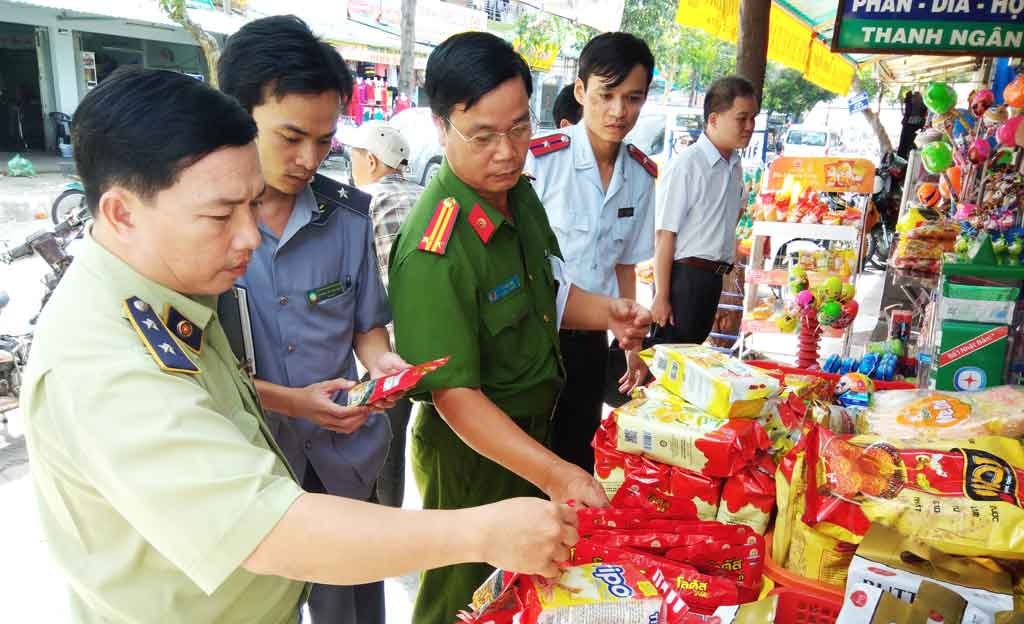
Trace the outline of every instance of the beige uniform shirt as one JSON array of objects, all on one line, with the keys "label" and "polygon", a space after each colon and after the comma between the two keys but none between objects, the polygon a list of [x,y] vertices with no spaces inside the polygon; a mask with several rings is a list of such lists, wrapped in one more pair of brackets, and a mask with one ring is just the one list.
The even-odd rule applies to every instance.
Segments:
[{"label": "beige uniform shirt", "polygon": [[[215,297],[187,297],[150,281],[88,237],[39,321],[22,394],[32,475],[46,539],[69,584],[75,622],[110,623],[295,622],[305,585],[278,577],[254,575],[239,567],[282,517],[301,492],[266,427],[252,384],[239,368],[215,313]],[[167,324],[185,329],[191,340],[167,332],[158,341],[143,340],[149,330],[161,333],[151,317],[139,331],[129,322],[126,300],[135,296]],[[191,374],[164,370],[159,359],[186,354],[199,370]]]}]

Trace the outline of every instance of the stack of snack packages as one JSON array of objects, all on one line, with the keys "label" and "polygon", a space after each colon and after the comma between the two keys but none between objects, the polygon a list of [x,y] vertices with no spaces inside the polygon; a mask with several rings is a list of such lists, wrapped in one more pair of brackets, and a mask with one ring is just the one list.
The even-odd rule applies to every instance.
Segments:
[{"label": "stack of snack packages", "polygon": [[985,624],[996,622],[999,613],[1024,610],[1024,445],[1024,387],[996,386],[975,393],[920,390],[887,390],[874,393],[867,408],[856,415],[852,434],[838,432],[825,424],[810,424],[792,449],[783,458],[776,476],[778,512],[774,527],[771,561],[812,581],[847,589],[844,610],[863,612],[868,586],[879,587],[906,603],[913,602],[924,582],[937,584],[963,598],[962,623]]},{"label": "stack of snack packages", "polygon": [[774,506],[774,482],[775,464],[768,452],[771,442],[763,424],[758,420],[768,400],[779,395],[779,381],[757,368],[708,347],[693,345],[658,345],[643,354],[657,382],[638,391],[634,399],[613,411],[603,422],[594,439],[596,478],[601,482],[615,507],[661,509],[703,520],[750,526],[759,534],[765,534]]}]

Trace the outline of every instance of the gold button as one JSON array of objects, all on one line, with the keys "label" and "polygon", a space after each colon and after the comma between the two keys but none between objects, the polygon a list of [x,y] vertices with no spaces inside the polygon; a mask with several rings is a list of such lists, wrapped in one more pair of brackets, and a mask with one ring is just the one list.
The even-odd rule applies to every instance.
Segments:
[{"label": "gold button", "polygon": [[543,316],[544,321],[546,322],[550,322],[550,320],[549,316],[545,313]]}]

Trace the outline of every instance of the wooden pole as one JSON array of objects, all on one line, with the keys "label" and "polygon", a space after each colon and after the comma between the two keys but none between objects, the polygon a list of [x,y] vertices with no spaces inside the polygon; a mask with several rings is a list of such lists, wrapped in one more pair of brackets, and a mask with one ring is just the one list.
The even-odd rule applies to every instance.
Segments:
[{"label": "wooden pole", "polygon": [[757,99],[761,101],[766,70],[771,0],[741,0],[740,6],[736,72],[753,83]]}]

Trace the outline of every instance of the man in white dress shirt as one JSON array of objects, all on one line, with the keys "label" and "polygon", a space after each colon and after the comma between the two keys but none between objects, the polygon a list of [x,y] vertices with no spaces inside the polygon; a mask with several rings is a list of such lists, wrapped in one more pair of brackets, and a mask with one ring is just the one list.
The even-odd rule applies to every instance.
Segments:
[{"label": "man in white dress shirt", "polygon": [[743,207],[744,185],[739,151],[747,146],[752,136],[759,105],[752,84],[740,76],[728,76],[714,82],[707,91],[704,104],[705,131],[696,142],[669,163],[661,178],[656,201],[655,297],[652,308],[652,318],[658,326],[657,337],[668,342],[703,344],[712,328],[722,288],[723,275],[731,271],[736,251],[735,228]]},{"label": "man in white dress shirt", "polygon": [[[525,169],[536,178],[533,185],[557,237],[569,275],[576,286],[605,296],[635,299],[635,264],[651,259],[654,249],[654,188],[658,166],[640,150],[623,139],[636,123],[653,77],[654,58],[647,44],[630,34],[615,31],[597,36],[582,49],[573,94],[582,107],[582,120],[561,129],[560,133],[533,140]],[[592,473],[594,456],[590,443],[600,422],[608,357],[607,331],[561,330],[560,346],[566,371],[566,382],[553,415],[551,447],[561,457]]]}]

